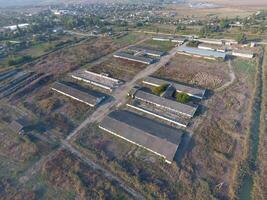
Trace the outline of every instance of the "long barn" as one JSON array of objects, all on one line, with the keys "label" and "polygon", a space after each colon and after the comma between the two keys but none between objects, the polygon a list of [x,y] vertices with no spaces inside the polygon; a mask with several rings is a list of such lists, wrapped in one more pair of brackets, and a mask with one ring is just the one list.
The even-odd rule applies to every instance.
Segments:
[{"label": "long barn", "polygon": [[182,131],[150,119],[144,117],[128,111],[122,110],[124,111],[115,111],[110,114],[100,123],[99,128],[129,142],[144,148],[149,151],[154,153],[164,158],[167,163],[171,163],[181,142],[182,137],[183,133]]},{"label": "long barn", "polygon": [[90,107],[94,107],[98,105],[105,97],[104,95],[101,95],[95,92],[94,94],[90,94],[86,92],[80,90],[62,83],[57,82],[52,86],[52,90],[53,90],[61,94],[66,96],[90,106]]},{"label": "long barn", "polygon": [[177,92],[182,92],[188,94],[188,95],[199,99],[203,99],[205,95],[206,91],[205,89],[201,89],[196,87],[192,87],[184,84],[178,83],[176,83],[172,81],[168,81],[154,77],[150,76],[146,78],[143,81],[144,84],[155,87],[158,87],[165,84],[169,84],[173,86]]}]

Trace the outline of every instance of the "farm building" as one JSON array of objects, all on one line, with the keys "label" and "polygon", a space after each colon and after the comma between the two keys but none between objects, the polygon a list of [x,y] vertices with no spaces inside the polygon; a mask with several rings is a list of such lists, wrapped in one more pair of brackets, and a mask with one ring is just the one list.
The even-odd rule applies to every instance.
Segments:
[{"label": "farm building", "polygon": [[233,45],[237,45],[238,43],[236,40],[232,39],[224,39],[222,40],[223,44],[230,46]]},{"label": "farm building", "polygon": [[191,105],[184,104],[171,100],[158,96],[145,92],[141,90],[139,90],[133,95],[135,99],[142,101],[146,103],[154,105],[154,106],[162,108],[170,112],[183,115],[183,116],[190,117],[190,118],[194,116],[195,112],[197,111],[197,107],[189,106]]},{"label": "farm building", "polygon": [[224,52],[222,53],[226,52],[227,49],[225,47],[216,45],[204,44],[199,44],[198,47],[200,49],[213,51]]},{"label": "farm building", "polygon": [[187,122],[179,120],[179,121],[174,118],[176,117],[170,116],[166,113],[161,113],[157,111],[156,112],[153,108],[145,107],[140,105],[126,104],[127,106],[128,107],[137,111],[147,114],[151,116],[159,119],[172,124],[173,125],[180,126],[178,127],[186,128],[188,124]]},{"label": "farm building", "polygon": [[160,123],[153,120],[149,119],[128,111],[115,111],[110,114],[100,123],[99,128],[127,141],[134,144],[144,148],[164,158],[167,163],[171,163],[173,160],[176,152],[181,142],[182,137],[183,133],[177,129]]},{"label": "farm building", "polygon": [[119,53],[115,53],[113,56],[116,58],[119,58],[127,60],[141,63],[146,64],[152,64],[154,61],[154,59],[148,58],[137,56],[122,52],[117,52]]},{"label": "farm building", "polygon": [[24,130],[26,126],[23,122],[18,120],[16,120],[12,121],[9,125],[10,129],[19,134],[19,135],[23,135],[25,133]]},{"label": "farm building", "polygon": [[152,40],[159,41],[161,41],[170,42],[172,38],[170,37],[163,37],[157,36],[159,37],[153,37]]},{"label": "farm building", "polygon": [[0,74],[0,81],[2,81],[14,75],[19,71],[16,70],[10,70],[2,72]]},{"label": "farm building", "polygon": [[181,46],[177,48],[178,52],[177,53],[179,54],[192,56],[196,57],[200,57],[202,58],[214,60],[218,59],[222,59],[225,60],[226,56],[226,54],[222,52],[206,50],[195,48],[183,46]]},{"label": "farm building", "polygon": [[110,91],[111,92],[116,88],[120,86],[122,83],[120,80],[109,77],[108,76],[96,73],[86,70],[77,70],[71,74],[71,77],[78,80],[83,81],[89,84],[105,89]]},{"label": "farm building", "polygon": [[36,74],[32,72],[20,72],[15,74],[6,82],[7,83],[1,85],[0,88],[0,98],[3,98],[8,96],[12,94],[22,88],[26,86],[39,77],[39,74]]},{"label": "farm building", "polygon": [[132,46],[127,49],[134,52],[150,56],[159,57],[163,56],[166,53],[162,51],[154,50],[147,49],[140,47]]},{"label": "farm building", "polygon": [[29,27],[29,24],[27,23],[23,23],[25,24],[21,24],[8,26],[2,27],[6,30],[14,31],[17,30],[18,28],[22,29],[25,29]]},{"label": "farm building", "polygon": [[184,44],[184,42],[188,39],[185,37],[173,37],[175,38],[171,39],[171,42],[181,44],[179,45]]},{"label": "farm building", "polygon": [[205,38],[201,38],[196,40],[202,43],[210,44],[217,45],[222,45],[223,44],[222,40],[218,39],[213,39]]},{"label": "farm building", "polygon": [[182,84],[177,83],[170,81],[166,81],[162,79],[156,78],[150,76],[143,80],[143,83],[154,87],[158,87],[164,84],[170,84],[175,88],[177,92],[183,92],[189,95],[190,96],[200,99],[203,99],[205,95],[206,90],[205,89],[201,89],[189,86]]},{"label": "farm building", "polygon": [[171,42],[175,43],[182,44],[186,41],[186,38],[184,37],[163,37],[157,36],[159,37],[153,37],[152,40],[159,41]]},{"label": "farm building", "polygon": [[94,107],[98,105],[100,102],[104,100],[105,96],[96,92],[94,92],[92,91],[90,95],[88,92],[86,92],[82,91],[73,87],[68,86],[68,85],[57,82],[52,86],[52,90],[53,90],[59,93],[76,100],[86,104],[90,106],[90,107]]},{"label": "farm building", "polygon": [[245,58],[253,58],[254,57],[254,53],[249,51],[234,50],[232,53],[233,56]]}]

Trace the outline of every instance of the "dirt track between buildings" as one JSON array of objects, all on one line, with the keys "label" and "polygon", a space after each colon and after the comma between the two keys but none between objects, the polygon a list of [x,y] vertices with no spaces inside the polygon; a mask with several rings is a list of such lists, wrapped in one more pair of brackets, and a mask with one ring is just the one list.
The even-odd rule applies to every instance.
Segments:
[{"label": "dirt track between buildings", "polygon": [[161,59],[158,63],[152,64],[147,67],[143,70],[138,73],[132,80],[116,90],[112,96],[116,99],[100,107],[90,116],[81,123],[79,127],[78,127],[68,136],[66,140],[69,141],[82,129],[86,127],[88,124],[92,123],[99,122],[112,111],[112,108],[117,107],[118,107],[123,104],[126,103],[127,99],[128,92],[134,87],[137,81],[146,77],[154,73],[159,69],[164,66],[168,63],[170,59],[176,55],[176,47],[169,52],[169,54],[161,58]]},{"label": "dirt track between buildings", "polygon": [[231,62],[231,60],[229,60],[228,63],[229,71],[230,81],[226,82],[225,84],[220,87],[214,90],[217,92],[221,91],[225,89],[234,83],[234,82],[236,78]]},{"label": "dirt track between buildings", "polygon": [[[108,115],[114,108],[118,107],[123,104],[127,101],[128,92],[135,86],[136,82],[154,73],[159,69],[164,66],[168,63],[170,59],[176,55],[176,47],[170,51],[168,55],[165,56],[157,63],[152,64],[148,66],[143,70],[138,73],[132,80],[128,82],[124,85],[116,90],[115,90],[113,95],[115,100],[108,103],[100,107],[91,115],[84,120],[65,140],[61,141],[59,148],[56,149],[46,156],[43,157],[29,169],[24,174],[20,179],[20,184],[25,184],[40,170],[43,163],[48,160],[52,158],[55,154],[57,152],[63,148],[68,150],[75,155],[89,166],[96,170],[100,170],[104,176],[111,180],[118,182],[121,187],[130,194],[136,199],[145,199],[144,197],[132,188],[128,186],[125,182],[111,173],[107,170],[91,160],[86,157],[80,152],[71,145],[70,142],[78,134],[81,129],[86,128],[89,124],[101,121],[104,117]],[[138,44],[144,41],[144,40],[135,43]],[[125,49],[125,47],[121,49]]]}]

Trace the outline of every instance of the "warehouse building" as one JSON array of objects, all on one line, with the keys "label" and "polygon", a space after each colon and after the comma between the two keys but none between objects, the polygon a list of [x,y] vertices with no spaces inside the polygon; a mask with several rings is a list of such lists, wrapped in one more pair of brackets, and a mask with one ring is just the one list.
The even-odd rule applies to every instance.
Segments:
[{"label": "warehouse building", "polygon": [[9,125],[10,129],[16,133],[20,135],[24,135],[25,131],[26,125],[22,120],[16,120],[12,121]]},{"label": "warehouse building", "polygon": [[98,105],[99,103],[105,99],[105,96],[99,93],[92,91],[91,94],[88,93],[67,85],[57,82],[52,86],[52,90],[78,101],[90,106],[90,107],[94,107]]},{"label": "warehouse building", "polygon": [[160,113],[154,110],[153,109],[153,108],[144,107],[139,105],[127,104],[126,103],[127,107],[128,107],[137,111],[147,114],[151,116],[159,119],[169,123],[173,125],[180,126],[178,127],[186,128],[188,124],[188,123],[176,120],[173,116],[169,116],[165,114],[167,113]]},{"label": "warehouse building", "polygon": [[178,54],[186,55],[191,56],[203,58],[212,60],[221,59],[225,60],[226,56],[226,54],[222,52],[206,50],[197,48],[188,47],[184,46],[181,46],[177,48]]},{"label": "warehouse building", "polygon": [[179,114],[180,114],[187,117],[192,118],[196,112],[197,111],[197,107],[189,106],[191,105],[184,104],[171,100],[145,92],[141,90],[137,90],[135,94],[133,95],[135,99],[142,101],[146,103],[151,104],[157,107],[159,107],[168,111],[172,113]]},{"label": "warehouse building", "polygon": [[162,41],[169,42],[173,39],[170,37],[166,37],[156,36],[158,37],[153,37],[152,40],[157,41]]},{"label": "warehouse building", "polygon": [[222,41],[224,45],[229,45],[227,46],[236,45],[239,43],[235,40],[233,39],[223,39]]},{"label": "warehouse building", "polygon": [[218,39],[213,39],[205,38],[201,38],[196,40],[202,43],[210,44],[217,45],[222,45],[223,44],[222,40]]},{"label": "warehouse building", "polygon": [[236,50],[235,49],[232,53],[233,56],[245,58],[250,58],[250,59],[254,57],[254,53],[249,51]]},{"label": "warehouse building", "polygon": [[225,53],[227,49],[225,47],[221,46],[206,44],[199,44],[198,47],[200,49],[214,51],[222,52]]},{"label": "warehouse building", "polygon": [[183,133],[179,130],[172,127],[141,116],[131,112],[123,110],[125,111],[115,111],[110,114],[100,123],[99,128],[127,141],[134,144],[139,146],[164,158],[167,163],[171,163],[173,160],[176,152],[181,142]]},{"label": "warehouse building", "polygon": [[169,84],[176,89],[177,92],[182,92],[188,94],[189,96],[194,97],[201,100],[204,98],[206,91],[206,89],[201,89],[185,85],[177,83],[170,81],[166,81],[162,79],[156,78],[150,76],[143,80],[144,85],[145,84],[154,87],[158,87],[165,84]]},{"label": "warehouse building", "polygon": [[108,76],[96,73],[86,70],[77,70],[71,74],[71,77],[77,80],[86,82],[87,83],[110,91],[111,92],[116,88],[120,86],[122,83],[120,80],[109,77]]},{"label": "warehouse building", "polygon": [[147,49],[140,47],[132,46],[127,49],[134,52],[134,53],[138,53],[150,56],[156,57],[160,57],[164,55],[166,53],[162,51],[154,50]]},{"label": "warehouse building", "polygon": [[154,61],[154,59],[143,57],[133,55],[123,52],[117,52],[119,53],[115,53],[113,56],[116,58],[119,58],[127,60],[141,63],[146,64],[152,64]]},{"label": "warehouse building", "polygon": [[163,41],[167,42],[178,43],[180,45],[184,43],[187,39],[186,37],[163,37],[157,36],[159,37],[153,37],[152,40],[159,41]]},{"label": "warehouse building", "polygon": [[18,71],[15,69],[16,70],[11,70],[5,71],[0,73],[0,81],[2,81],[6,79],[15,75],[15,73],[16,75]]},{"label": "warehouse building", "polygon": [[178,43],[180,45],[184,44],[187,40],[187,38],[185,37],[173,37],[175,38],[171,39],[171,42],[176,43]]}]

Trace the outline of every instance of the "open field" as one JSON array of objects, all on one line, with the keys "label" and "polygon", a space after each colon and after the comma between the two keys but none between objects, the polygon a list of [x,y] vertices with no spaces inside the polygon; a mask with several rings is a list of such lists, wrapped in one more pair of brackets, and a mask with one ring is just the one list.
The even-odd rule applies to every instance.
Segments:
[{"label": "open field", "polygon": [[90,66],[88,66],[88,69],[94,72],[101,73],[107,73],[111,75],[111,77],[113,77],[121,80],[128,81],[132,79],[138,72],[145,68],[146,65],[131,61],[124,60],[119,58],[114,58],[112,57],[99,64]]},{"label": "open field", "polygon": [[62,199],[69,200],[77,198],[83,200],[92,199],[132,199],[129,195],[119,188],[119,186],[105,178],[101,173],[89,167],[69,152],[64,150],[62,150],[57,153],[49,160],[48,160],[42,165],[41,170],[32,180],[18,190],[16,190],[12,185],[8,185],[10,180],[1,179],[1,185],[7,186],[1,196],[6,199],[16,199],[20,200],[27,198],[28,200],[39,199]]},{"label": "open field", "polygon": [[222,85],[229,80],[228,69],[227,64],[225,63],[214,61],[206,61],[208,60],[194,58],[180,55],[178,55],[170,61],[168,65],[157,72],[153,75],[168,79],[172,79],[170,80],[185,82],[191,84],[195,84],[208,89],[214,89]]},{"label": "open field", "polygon": [[[180,6],[172,7],[170,5],[169,9],[175,12],[177,12],[177,14],[176,18],[179,18],[189,16],[197,16],[199,20],[200,19],[205,19],[216,16],[224,18],[226,17],[230,18],[238,16],[241,17],[245,17],[250,15],[257,11],[257,10],[262,8],[261,5],[255,6],[256,7],[246,6],[244,4],[243,8],[241,5],[235,6],[228,6],[216,8],[204,8],[198,9],[194,8],[190,8],[186,5],[187,6]],[[217,1],[213,3],[217,3]]]},{"label": "open field", "polygon": [[[253,0],[255,1],[247,0],[237,0],[233,1],[229,0],[207,0],[204,2],[209,2],[222,5],[229,6],[236,6],[240,7],[244,6],[249,7],[247,6],[252,7],[256,7],[267,6],[267,5],[266,1],[262,0]],[[198,1],[203,2],[200,0],[193,0],[197,2]]]},{"label": "open field", "polygon": [[156,50],[163,51],[168,51],[172,49],[172,48],[176,46],[175,45],[176,43],[161,41],[156,41],[151,39],[146,41],[145,41],[139,45],[145,48]]}]

